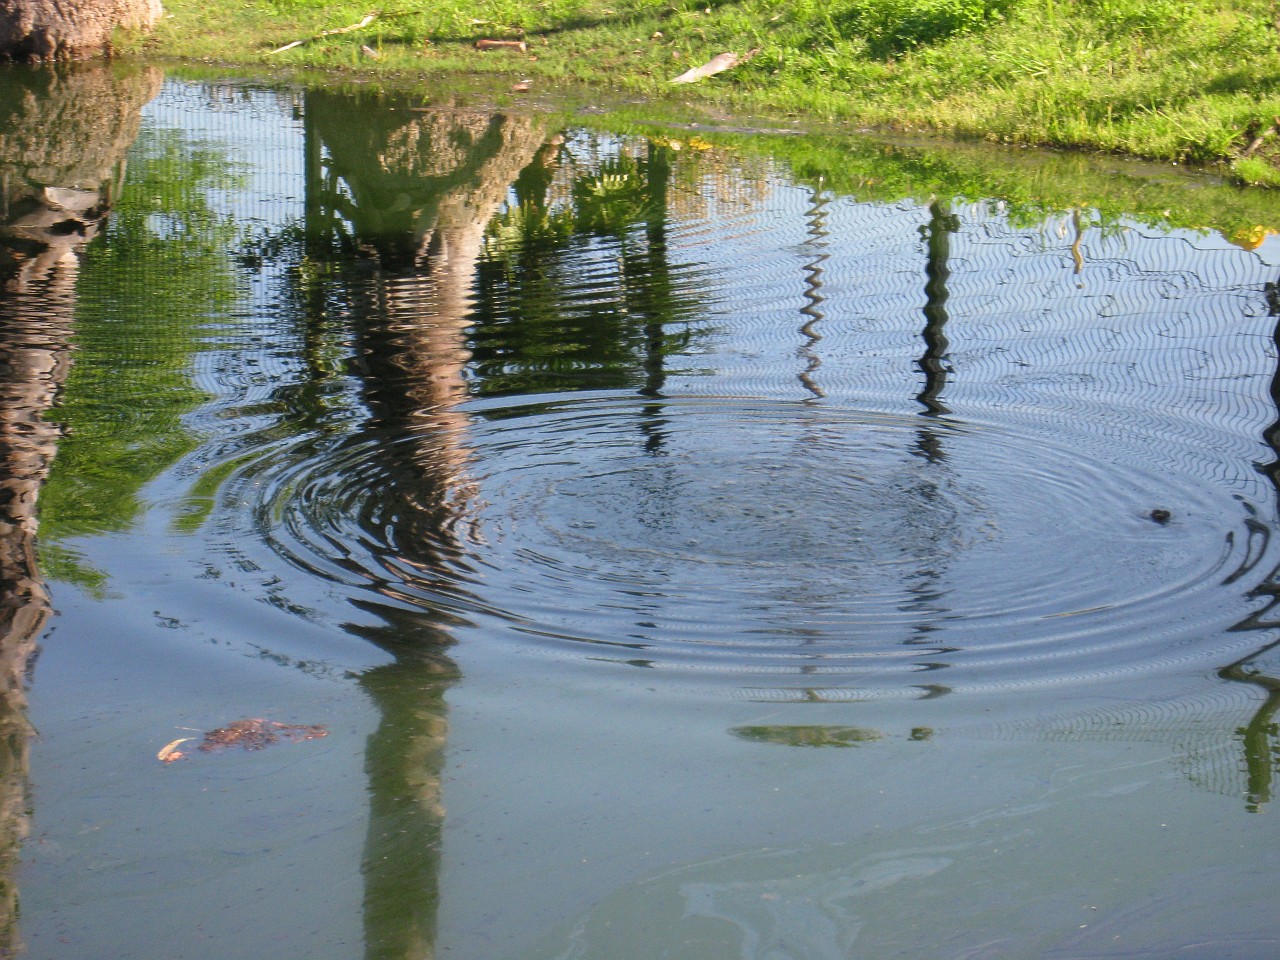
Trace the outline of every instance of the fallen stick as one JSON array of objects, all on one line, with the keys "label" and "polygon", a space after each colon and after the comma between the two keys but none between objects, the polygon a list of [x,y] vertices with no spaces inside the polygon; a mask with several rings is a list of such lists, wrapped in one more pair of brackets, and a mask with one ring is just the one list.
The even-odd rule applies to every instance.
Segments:
[{"label": "fallen stick", "polygon": [[477,39],[474,44],[474,48],[481,51],[502,49],[515,51],[523,53],[527,52],[528,48],[526,42],[514,40]]},{"label": "fallen stick", "polygon": [[281,53],[307,43],[324,37],[352,32],[364,28],[380,17],[380,13],[376,12],[367,15],[358,23],[343,27],[323,31],[308,38],[297,40],[271,51],[266,55],[273,55]]},{"label": "fallen stick", "polygon": [[1242,153],[1242,157],[1246,158],[1250,156],[1255,152],[1270,138],[1276,135],[1280,130],[1280,117],[1277,117],[1273,126],[1261,132],[1249,145]]}]

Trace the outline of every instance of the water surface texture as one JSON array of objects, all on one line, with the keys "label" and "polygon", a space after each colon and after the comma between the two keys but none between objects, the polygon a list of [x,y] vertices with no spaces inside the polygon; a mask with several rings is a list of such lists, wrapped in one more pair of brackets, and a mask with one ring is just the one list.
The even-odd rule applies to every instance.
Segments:
[{"label": "water surface texture", "polygon": [[[825,136],[744,134],[495,111],[460,98],[164,80],[151,71],[0,74],[5,201],[0,229],[5,525],[2,554],[4,948],[34,958],[457,958],[461,960],[825,960],[829,958],[1268,958],[1280,955],[1280,842],[1270,824],[1280,751],[1277,330],[1280,323],[1280,200],[1194,177],[1085,158],[1014,156]],[[205,733],[249,718],[282,735],[239,749],[201,741]]]}]

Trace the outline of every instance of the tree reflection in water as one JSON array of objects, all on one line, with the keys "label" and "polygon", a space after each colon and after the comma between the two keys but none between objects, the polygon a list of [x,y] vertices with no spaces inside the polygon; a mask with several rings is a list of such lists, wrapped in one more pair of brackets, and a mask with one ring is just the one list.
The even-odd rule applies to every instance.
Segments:
[{"label": "tree reflection in water", "polygon": [[[407,103],[378,99],[354,112],[350,99],[312,90],[305,99],[307,150],[307,243],[310,256],[332,263],[325,295],[306,297],[310,304],[336,304],[353,330],[356,368],[370,416],[364,430],[410,442],[375,445],[376,472],[382,483],[383,508],[398,518],[395,540],[406,555],[394,558],[431,579],[465,557],[475,490],[468,476],[468,416],[457,408],[469,393],[465,377],[472,284],[486,229],[520,172],[534,160],[546,136],[535,120],[448,109],[410,112]],[[441,829],[440,777],[448,728],[444,693],[459,674],[446,652],[453,639],[445,625],[396,605],[396,586],[390,581],[374,588],[386,598],[355,601],[383,621],[382,627],[353,628],[395,657],[390,663],[363,673],[360,682],[378,708],[381,720],[366,747],[370,816],[363,863],[366,957],[420,958],[434,955]]]},{"label": "tree reflection in water", "polygon": [[[415,545],[399,557],[429,575],[439,564],[465,562],[475,489],[467,476],[467,416],[456,406],[465,395],[632,388],[653,401],[643,405],[640,426],[648,453],[663,454],[663,358],[683,347],[682,332],[697,315],[696,299],[672,277],[665,236],[672,154],[658,139],[566,177],[562,136],[518,134],[519,120],[450,109],[423,109],[404,99],[307,94],[308,222],[312,254],[332,266],[323,283],[341,288],[342,310],[356,335],[357,366],[370,410],[370,429],[416,436],[414,453],[386,456],[381,466],[389,492],[405,498],[396,540]],[[946,466],[945,434],[934,426],[949,414],[944,395],[953,376],[947,332],[951,239],[960,225],[947,200],[933,200],[921,232],[926,254],[923,350],[916,363],[924,381],[915,398],[923,408],[915,448],[927,471]],[[436,649],[433,669],[446,681],[456,672],[442,651],[452,642],[446,617],[406,616],[394,604],[394,578],[387,579],[381,617],[399,624],[371,636],[383,647],[416,663],[422,648]],[[1241,734],[1249,775],[1249,804],[1267,801],[1273,764],[1264,741],[1273,735],[1273,690],[1258,671],[1267,646],[1219,673],[1266,690],[1267,700]],[[821,335],[826,200],[816,192],[810,216],[813,257],[807,265],[802,384],[819,400],[816,347]],[[586,238],[605,241],[617,252],[616,290],[567,306],[565,298],[574,245]],[[948,612],[940,607],[937,561],[922,551],[912,598],[919,617],[912,643],[925,643]],[[1071,256],[1075,274],[1082,270],[1084,222],[1076,209]],[[320,318],[333,304],[311,288],[312,318]],[[920,684],[926,698],[949,692],[942,684]],[[1258,614],[1238,628],[1270,627]],[[938,655],[918,665],[935,670],[946,666]],[[1270,578],[1249,596],[1268,596]]]},{"label": "tree reflection in water", "polygon": [[[297,274],[310,332],[311,387],[335,375],[318,340],[334,318],[352,338],[354,368],[368,415],[362,434],[408,441],[373,445],[385,516],[395,516],[394,555],[380,558],[446,581],[468,560],[478,490],[469,472],[471,416],[461,404],[471,393],[633,387],[642,398],[639,430],[645,451],[662,456],[664,357],[688,343],[680,325],[697,314],[696,301],[671,275],[666,232],[671,150],[653,141],[575,179],[556,204],[551,202],[562,143],[533,120],[454,109],[423,110],[390,98],[357,99],[314,90],[305,97],[307,173],[307,253],[317,271]],[[34,561],[35,497],[52,457],[56,434],[42,419],[66,374],[78,254],[107,210],[106,192],[80,192],[5,193],[5,298],[0,303],[4,388],[0,402],[5,522],[0,529],[0,660],[7,683],[0,709],[0,808],[8,832],[0,841],[0,859],[11,864],[23,823],[26,735],[21,681],[50,606]],[[460,674],[450,655],[452,615],[404,605],[393,574],[353,602],[376,616],[377,626],[351,627],[392,656],[389,663],[363,673],[359,682],[381,714],[366,751],[370,817],[363,857],[366,955],[380,959],[434,955],[443,816],[439,786],[448,729],[446,694]],[[927,247],[920,422],[915,443],[925,471],[946,465],[936,420],[948,413],[943,396],[950,374],[946,333],[950,239],[956,222],[946,203],[934,202],[922,235]],[[1240,733],[1248,774],[1248,803],[1258,809],[1271,798],[1280,684],[1258,666],[1278,640],[1221,669],[1220,677],[1260,687],[1266,699]],[[616,247],[618,300],[593,302],[567,337],[561,308],[567,249],[585,236]],[[741,727],[734,733],[752,742],[853,747],[876,740],[877,732],[853,727]],[[917,595],[920,643],[939,617],[934,560],[921,550]],[[818,342],[823,252],[814,244],[803,332],[811,349]],[[1272,630],[1280,573],[1274,571],[1247,595],[1267,605],[1237,628]],[[94,137],[42,136],[46,143],[94,143]],[[814,199],[814,237],[821,240],[823,204]],[[804,382],[818,398],[813,351]],[[587,366],[563,352],[569,342],[581,347]],[[12,885],[0,901],[12,927]],[[921,685],[926,695],[939,696],[946,687]],[[99,93],[80,102],[99,105],[108,99]],[[73,225],[54,237],[48,224]],[[1280,378],[1272,391],[1280,411]]]},{"label": "tree reflection in water", "polygon": [[[1218,674],[1222,679],[1254,686],[1263,691],[1264,699],[1246,725],[1236,730],[1243,756],[1246,779],[1245,803],[1248,810],[1259,813],[1273,798],[1273,782],[1276,771],[1280,769],[1280,729],[1274,719],[1280,707],[1280,678],[1268,674],[1262,665],[1268,654],[1280,647],[1280,638],[1221,668]],[[1277,351],[1277,369],[1271,381],[1271,396],[1277,410],[1277,419],[1264,431],[1263,439],[1277,457],[1269,463],[1259,465],[1259,469],[1274,485],[1280,503],[1280,281],[1266,285],[1270,316],[1277,320],[1272,339]],[[1236,630],[1280,630],[1280,620],[1275,614],[1280,602],[1280,567],[1271,571],[1245,595],[1248,599],[1264,601],[1263,607],[1235,626]],[[1250,524],[1250,534],[1266,539],[1274,534],[1270,527],[1258,522]],[[1248,551],[1243,566],[1228,578],[1228,583],[1240,579],[1253,570],[1248,561],[1255,551]]]},{"label": "tree reflection in water", "polygon": [[100,65],[66,70],[11,70],[0,76],[0,956],[14,956],[18,948],[18,894],[14,874],[30,814],[27,793],[29,727],[25,690],[52,605],[37,559],[37,501],[57,451],[59,426],[45,418],[58,400],[70,369],[81,255],[106,219],[119,184],[124,154],[138,132],[141,107],[159,92],[159,71],[115,73]]},{"label": "tree reflection in water", "polygon": [[[944,418],[951,413],[945,402],[945,390],[956,371],[951,367],[947,333],[950,236],[960,230],[960,222],[948,203],[934,199],[928,207],[929,221],[919,229],[927,252],[922,356],[916,361],[925,381],[916,398],[926,419]],[[1243,795],[1247,811],[1260,812],[1274,797],[1274,780],[1280,769],[1280,727],[1275,718],[1280,709],[1280,679],[1267,670],[1267,657],[1280,648],[1280,639],[1270,641],[1217,671],[1220,679],[1255,686],[1264,694],[1261,702],[1245,724],[1234,731],[1244,778]],[[872,741],[880,735],[851,738],[843,727],[783,726],[732,729],[737,736],[769,743],[808,746],[842,746]],[[1271,316],[1278,319],[1272,334],[1278,360],[1270,391],[1278,418],[1264,431],[1262,440],[1276,455],[1274,460],[1257,466],[1280,494],[1280,283],[1267,283],[1266,294]],[[1230,628],[1235,631],[1277,631],[1280,625],[1276,610],[1280,602],[1280,570],[1270,570],[1245,593],[1245,600],[1262,602],[1262,606]],[[923,556],[918,582],[912,589],[913,603],[923,614],[910,643],[924,643],[946,611],[931,605],[941,597],[932,590],[938,576]],[[1251,540],[1241,565],[1224,580],[1224,584],[1249,584],[1274,532],[1269,524],[1253,516],[1246,521],[1247,535]],[[1123,714],[1083,717],[1072,730],[1052,728],[1043,733],[1092,736],[1101,722],[1109,728],[1103,736],[1122,738],[1134,732]],[[917,452],[930,468],[947,462],[941,434],[927,426],[918,429]],[[1079,276],[1085,263],[1082,248],[1083,228],[1079,210],[1071,211],[1075,233],[1071,248],[1073,271]],[[946,686],[920,685],[927,698],[948,693]],[[911,739],[929,739],[933,731],[921,726],[912,732]],[[820,689],[806,691],[812,700],[822,700]],[[930,669],[946,668],[946,663],[921,663]],[[1203,781],[1204,775],[1191,772],[1192,780]],[[810,295],[811,305],[821,301]],[[812,314],[812,305],[802,312]]]},{"label": "tree reflection in water", "polygon": [[[456,570],[467,565],[478,492],[468,472],[470,415],[458,406],[473,392],[466,376],[486,362],[473,356],[472,341],[487,345],[483,327],[499,310],[508,312],[528,342],[502,344],[504,367],[520,372],[521,390],[556,377],[538,359],[561,343],[560,330],[541,327],[539,305],[559,307],[535,278],[558,274],[554,261],[564,250],[549,237],[608,236],[621,246],[617,280],[627,309],[588,318],[594,368],[656,397],[662,383],[662,355],[671,348],[666,325],[692,311],[669,280],[665,239],[666,189],[671,170],[668,148],[652,144],[643,162],[621,158],[615,179],[602,182],[596,169],[573,181],[569,204],[550,201],[563,139],[532,119],[449,108],[425,109],[392,97],[349,98],[312,90],[305,96],[307,258],[323,267],[300,276],[313,335],[336,319],[353,337],[353,362],[369,417],[354,441],[375,434],[388,442],[372,444],[379,516],[396,518],[385,543],[389,554],[374,559],[457,591]],[[446,651],[454,641],[447,612],[405,608],[397,576],[389,576],[353,603],[378,617],[380,626],[349,627],[394,656],[391,662],[362,674],[360,682],[380,711],[380,722],[366,749],[370,818],[364,856],[366,957],[375,958],[427,957],[434,953],[441,826],[440,777],[448,729],[445,694],[459,673]],[[659,408],[646,411],[641,428],[651,452],[660,441]],[[328,376],[319,364],[312,377]]]}]

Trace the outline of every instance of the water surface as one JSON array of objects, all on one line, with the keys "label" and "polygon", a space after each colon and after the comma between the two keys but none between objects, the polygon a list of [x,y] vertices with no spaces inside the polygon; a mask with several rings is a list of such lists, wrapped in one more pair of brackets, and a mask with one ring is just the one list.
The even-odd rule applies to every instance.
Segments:
[{"label": "water surface", "polygon": [[[1268,827],[1277,762],[1277,349],[1280,201],[1197,178],[1064,157],[1034,158],[826,137],[764,137],[497,112],[461,98],[162,80],[155,73],[0,76],[15,130],[76,118],[68,103],[99,105],[82,129],[124,131],[96,154],[37,157],[7,141],[4,300],[9,541],[5,545],[9,856],[10,942],[32,957],[901,958],[1275,957],[1279,845]],[[328,737],[253,751],[196,751],[201,734],[242,717],[327,726]],[[165,765],[156,751],[187,736],[186,758]]]}]

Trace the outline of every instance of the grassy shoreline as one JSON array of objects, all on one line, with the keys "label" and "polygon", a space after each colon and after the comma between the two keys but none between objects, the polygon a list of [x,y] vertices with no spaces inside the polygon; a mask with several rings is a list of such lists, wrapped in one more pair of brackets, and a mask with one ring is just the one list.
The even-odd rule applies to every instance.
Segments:
[{"label": "grassy shoreline", "polygon": [[[357,77],[413,78],[433,84],[468,74],[507,92],[526,79],[535,93],[560,84],[587,85],[603,94],[710,105],[727,113],[756,113],[879,129],[925,132],[954,138],[1110,152],[1166,162],[1220,167],[1239,182],[1280,188],[1280,30],[1273,7],[1262,0],[1231,0],[1217,7],[1201,0],[625,0],[487,0],[476,2],[405,0],[367,20],[372,10],[355,0],[319,4],[318,0],[168,0],[166,16],[152,37],[126,40],[121,52],[186,62],[341,72]],[[760,50],[750,61],[694,85],[672,85],[670,79],[722,52]],[[476,49],[477,40],[521,41],[524,48]]]}]

